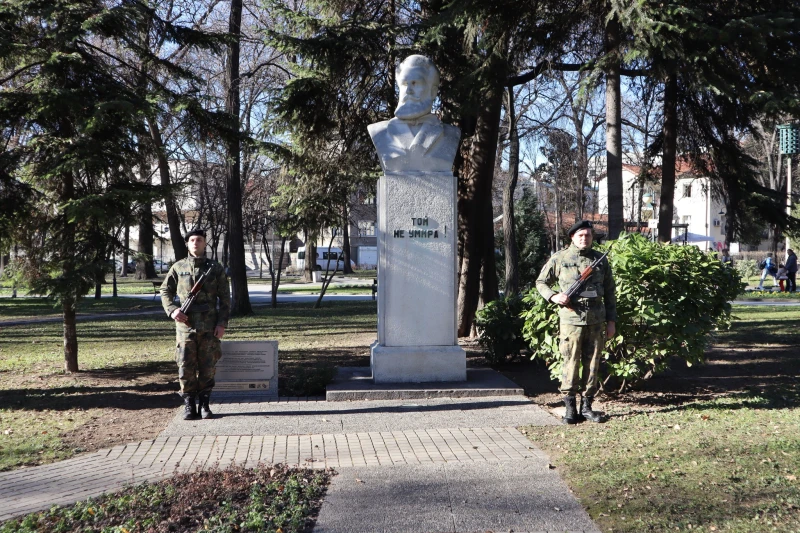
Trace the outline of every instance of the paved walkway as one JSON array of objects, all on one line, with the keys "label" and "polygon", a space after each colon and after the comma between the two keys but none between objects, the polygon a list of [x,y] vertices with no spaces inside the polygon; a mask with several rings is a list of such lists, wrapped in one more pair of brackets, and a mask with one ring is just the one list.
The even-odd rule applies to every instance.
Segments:
[{"label": "paved walkway", "polygon": [[333,467],[338,471],[326,496],[314,532],[381,532],[598,531],[556,472],[548,466],[548,458],[515,428],[521,424],[556,425],[558,420],[522,397],[401,400],[328,403],[320,400],[214,404],[214,420],[183,422],[179,413],[157,439],[117,446],[50,465],[22,469],[0,474],[0,521],[57,504],[64,505],[134,483],[166,478],[175,472],[235,464],[281,463],[314,468]]}]

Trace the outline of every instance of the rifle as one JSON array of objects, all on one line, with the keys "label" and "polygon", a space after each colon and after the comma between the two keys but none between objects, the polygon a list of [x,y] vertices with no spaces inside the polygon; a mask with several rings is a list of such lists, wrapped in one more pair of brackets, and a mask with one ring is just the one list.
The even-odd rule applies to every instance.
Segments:
[{"label": "rifle", "polygon": [[180,310],[182,313],[187,314],[189,309],[192,305],[197,297],[206,279],[209,270],[206,270],[195,283],[191,289],[188,296],[185,301],[181,304]]},{"label": "rifle", "polygon": [[564,292],[570,299],[577,294],[582,291],[586,283],[602,260],[610,253],[607,250],[603,255],[594,261],[584,270],[576,281]]}]

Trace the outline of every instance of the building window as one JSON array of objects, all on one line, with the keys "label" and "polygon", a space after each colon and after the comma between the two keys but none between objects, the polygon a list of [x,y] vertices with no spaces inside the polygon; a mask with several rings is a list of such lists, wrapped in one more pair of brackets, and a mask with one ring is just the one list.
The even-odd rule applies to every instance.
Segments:
[{"label": "building window", "polygon": [[358,221],[358,233],[359,237],[364,237],[375,236],[375,222],[369,221]]},{"label": "building window", "polygon": [[690,224],[691,220],[691,215],[685,215],[681,217],[681,223],[684,224]]},{"label": "building window", "polygon": [[687,198],[692,196],[692,188],[691,184],[689,184],[683,186],[683,197]]},{"label": "building window", "polygon": [[714,219],[713,222],[713,226],[716,227],[720,227],[721,225],[721,221],[718,219]]}]

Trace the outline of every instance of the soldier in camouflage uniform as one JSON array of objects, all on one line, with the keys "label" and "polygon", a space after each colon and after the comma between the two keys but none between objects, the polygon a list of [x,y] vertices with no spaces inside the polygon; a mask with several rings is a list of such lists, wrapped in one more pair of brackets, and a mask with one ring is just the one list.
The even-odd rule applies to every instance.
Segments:
[{"label": "soldier in camouflage uniform", "polygon": [[[581,272],[603,254],[592,249],[592,224],[588,221],[580,221],[571,227],[568,233],[572,241],[570,246],[554,254],[544,266],[536,282],[537,291],[548,301],[559,305],[560,350],[563,357],[561,388],[566,406],[565,423],[574,424],[585,419],[594,422],[602,422],[601,414],[592,410],[592,401],[598,389],[600,363],[606,339],[615,335],[616,311],[615,285],[607,259],[603,260],[594,271],[581,293],[570,299],[565,293],[553,291],[552,286],[557,283],[561,291],[567,290],[580,276]],[[576,395],[582,393],[580,409],[576,408]]]},{"label": "soldier in camouflage uniform", "polygon": [[[173,264],[161,286],[160,291],[164,311],[176,322],[176,360],[178,367],[181,395],[184,400],[184,421],[198,418],[198,402],[200,416],[205,419],[212,416],[209,406],[210,393],[214,385],[215,366],[221,355],[220,341],[228,324],[230,308],[230,291],[227,277],[223,267],[218,263],[205,257],[205,234],[203,230],[193,230],[185,236],[190,256]],[[173,303],[176,293],[181,302],[185,301],[197,279],[206,271],[208,274],[199,294],[186,314],[180,311],[180,304]]]}]

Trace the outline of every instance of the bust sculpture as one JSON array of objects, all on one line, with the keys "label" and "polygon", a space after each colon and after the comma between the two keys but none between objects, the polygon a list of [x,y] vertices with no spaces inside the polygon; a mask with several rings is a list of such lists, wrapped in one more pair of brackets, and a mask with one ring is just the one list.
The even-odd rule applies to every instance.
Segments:
[{"label": "bust sculpture", "polygon": [[399,102],[393,119],[368,125],[368,130],[379,155],[381,166],[385,172],[421,171],[434,172],[452,172],[452,166],[460,139],[460,131],[457,127],[442,123],[431,110],[439,85],[439,71],[430,59],[421,55],[412,55],[399,64],[396,70],[396,78],[399,89]]}]

